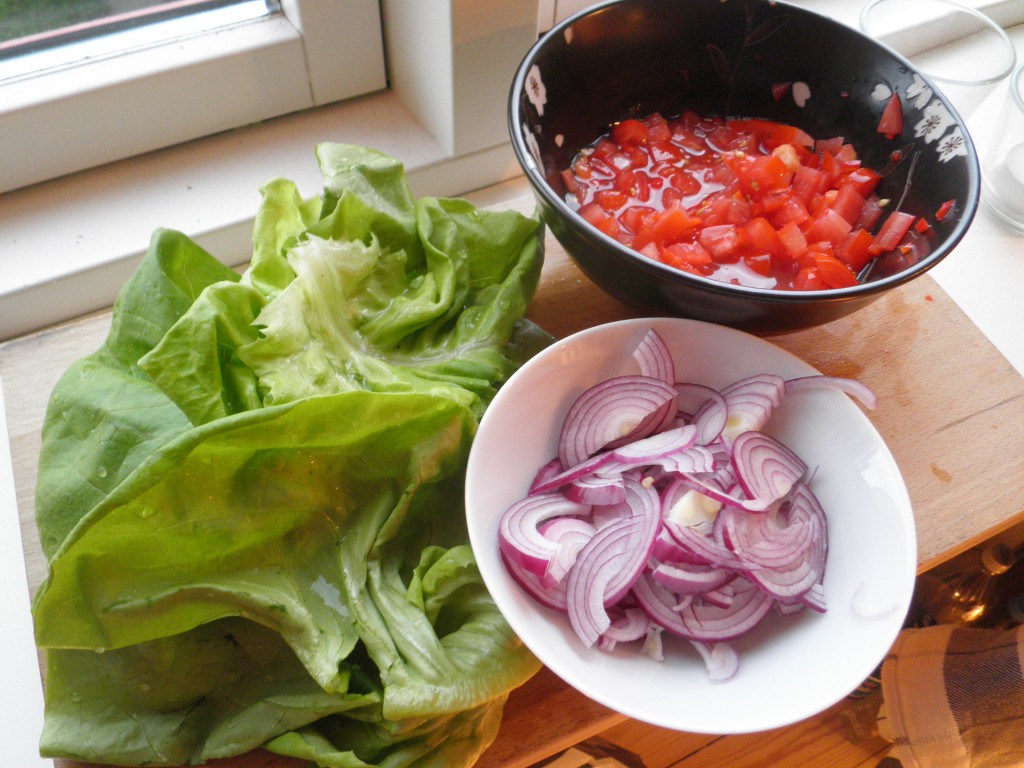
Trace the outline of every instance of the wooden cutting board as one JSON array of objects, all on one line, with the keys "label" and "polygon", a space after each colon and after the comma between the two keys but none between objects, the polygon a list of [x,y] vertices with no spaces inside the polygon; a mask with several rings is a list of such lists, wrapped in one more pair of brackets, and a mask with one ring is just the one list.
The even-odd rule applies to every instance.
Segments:
[{"label": "wooden cutting board", "polygon": [[[887,443],[904,476],[914,508],[918,537],[920,570],[928,569],[1024,519],[1024,380],[931,278],[926,275],[849,317],[814,329],[769,338],[826,374],[857,377],[874,389],[880,404],[869,416]],[[30,588],[34,591],[45,576],[46,565],[40,550],[33,517],[33,500],[41,425],[49,392],[69,363],[99,347],[110,325],[110,312],[103,312],[0,344],[0,377],[3,381],[18,501]],[[486,768],[524,766],[623,720],[621,716],[582,697],[545,670],[512,695],[499,738],[478,764]],[[559,338],[596,324],[636,316],[634,312],[600,291],[580,272],[549,233],[542,282],[528,316]],[[257,752],[215,763],[224,768],[296,768],[304,763]],[[71,768],[76,764],[58,760],[60,768]]]}]

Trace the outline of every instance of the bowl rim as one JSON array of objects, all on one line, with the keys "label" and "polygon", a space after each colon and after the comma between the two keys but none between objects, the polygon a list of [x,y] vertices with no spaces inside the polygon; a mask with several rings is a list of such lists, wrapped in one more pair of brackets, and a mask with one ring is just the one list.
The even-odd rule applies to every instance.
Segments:
[{"label": "bowl rim", "polygon": [[967,151],[968,188],[962,215],[947,237],[916,264],[892,275],[846,288],[794,291],[739,285],[685,272],[645,257],[589,224],[553,190],[538,168],[533,155],[526,143],[520,125],[521,102],[519,95],[524,91],[529,73],[537,57],[549,42],[564,35],[565,30],[582,19],[599,13],[610,7],[634,3],[642,0],[602,0],[567,17],[549,29],[526,52],[516,70],[509,90],[507,104],[507,125],[514,154],[531,187],[543,203],[555,209],[569,224],[615,253],[617,257],[650,269],[670,279],[710,293],[736,298],[746,298],[763,302],[789,305],[812,304],[822,301],[843,301],[873,296],[903,284],[928,271],[948,255],[960,242],[973,222],[980,204],[981,172],[977,149],[967,127],[967,122],[926,74],[898,52],[856,28],[819,13],[784,0],[752,0],[759,5],[771,7],[783,6],[789,11],[816,19],[827,26],[839,27],[848,33],[864,38],[898,61],[908,73],[919,77],[942,102],[961,129]]}]

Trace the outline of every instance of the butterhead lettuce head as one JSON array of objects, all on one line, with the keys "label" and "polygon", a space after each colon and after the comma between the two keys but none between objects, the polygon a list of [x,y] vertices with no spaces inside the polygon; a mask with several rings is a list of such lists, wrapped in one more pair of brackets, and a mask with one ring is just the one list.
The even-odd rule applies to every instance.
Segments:
[{"label": "butterhead lettuce head", "polygon": [[191,765],[261,747],[334,767],[470,766],[495,736],[506,694],[536,671],[539,665],[513,634],[485,590],[467,541],[462,500],[465,460],[479,418],[501,383],[548,337],[522,318],[538,283],[544,231],[537,220],[512,212],[480,211],[463,201],[412,197],[399,161],[366,148],[325,143],[316,149],[325,184],[320,195],[305,200],[287,179],[267,183],[254,228],[253,259],[242,275],[230,270],[180,232],[157,231],[143,261],[116,301],[109,336],[99,350],[71,366],[54,389],[45,421],[37,487],[37,523],[50,570],[33,603],[37,643],[46,650],[46,715],[41,747],[45,755],[124,765]]}]

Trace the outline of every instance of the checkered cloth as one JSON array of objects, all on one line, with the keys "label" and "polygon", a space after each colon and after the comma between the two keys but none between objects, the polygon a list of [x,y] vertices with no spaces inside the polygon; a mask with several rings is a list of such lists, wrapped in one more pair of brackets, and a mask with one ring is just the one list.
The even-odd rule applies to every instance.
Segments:
[{"label": "checkered cloth", "polygon": [[883,707],[879,715],[879,733],[894,743],[890,754],[908,768],[1021,768],[1024,760],[1024,626],[1006,630],[992,630],[943,625],[902,631],[882,666]]}]

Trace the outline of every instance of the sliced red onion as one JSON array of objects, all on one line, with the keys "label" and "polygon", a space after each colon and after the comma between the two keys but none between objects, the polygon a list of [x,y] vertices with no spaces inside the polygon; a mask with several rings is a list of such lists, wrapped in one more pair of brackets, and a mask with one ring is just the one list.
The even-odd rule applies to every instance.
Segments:
[{"label": "sliced red onion", "polygon": [[611,624],[605,607],[615,603],[627,593],[646,566],[660,522],[658,497],[656,491],[628,475],[624,480],[627,497],[626,502],[633,512],[633,516],[612,522],[600,529],[581,550],[567,578],[567,611],[571,625],[585,647],[592,647]]},{"label": "sliced red onion", "polygon": [[816,525],[804,520],[798,520],[784,527],[773,524],[774,514],[753,514],[727,507],[722,513],[727,545],[742,558],[760,568],[777,569],[788,569],[806,560],[807,551],[817,537]]},{"label": "sliced red onion", "polygon": [[682,562],[707,565],[708,559],[699,555],[690,548],[683,546],[671,535],[666,527],[662,525],[657,534],[652,552],[652,556],[659,562],[673,562],[678,563]]},{"label": "sliced red onion", "polygon": [[736,593],[731,589],[729,583],[718,588],[709,590],[700,595],[700,598],[704,603],[724,609],[731,607]]},{"label": "sliced red onion", "polygon": [[[748,570],[752,565],[741,558],[734,552],[726,548],[711,538],[701,533],[689,526],[679,526],[667,521],[663,521],[664,527],[668,532],[673,540],[693,555],[701,559],[703,563],[736,570]],[[676,562],[683,562],[681,558]]]},{"label": "sliced red onion", "polygon": [[709,524],[713,521],[722,507],[721,503],[691,488],[676,476],[666,487],[661,494],[662,504],[662,516],[665,521],[677,526],[699,526]]},{"label": "sliced red onion", "polygon": [[543,536],[538,529],[544,521],[561,516],[584,516],[590,514],[591,506],[570,501],[560,494],[552,493],[526,497],[512,504],[503,514],[499,522],[499,548],[506,557],[528,571],[542,578],[559,547],[557,543]]},{"label": "sliced red onion", "polygon": [[739,667],[739,656],[733,647],[727,643],[708,643],[690,640],[691,643],[701,656],[705,663],[708,673],[708,680],[719,682],[728,680],[735,676]]},{"label": "sliced red onion", "polygon": [[772,501],[761,499],[749,499],[723,489],[711,478],[702,478],[695,476],[680,474],[679,479],[690,488],[703,494],[723,505],[733,506],[752,512],[765,512],[769,507]]},{"label": "sliced red onion", "polygon": [[550,493],[581,479],[589,476],[614,460],[613,454],[609,452],[596,454],[575,465],[555,474],[545,473],[543,480],[535,480],[528,494],[535,495]]},{"label": "sliced red onion", "polygon": [[598,506],[612,505],[624,501],[625,495],[621,475],[611,475],[591,474],[571,481],[564,489],[565,496],[573,501]]},{"label": "sliced red onion", "polygon": [[545,587],[551,587],[562,581],[575,562],[579,552],[588,541],[595,535],[597,530],[593,524],[587,520],[573,517],[559,517],[547,521],[540,526],[539,531],[547,539],[557,543],[558,549],[550,561],[546,570],[541,579],[541,584]]},{"label": "sliced red onion", "polygon": [[771,608],[773,599],[742,578],[732,582],[736,585],[731,604],[727,607],[716,606],[700,600],[695,600],[687,607],[679,611],[674,611],[671,593],[648,576],[643,574],[636,582],[633,591],[639,604],[647,611],[650,618],[671,633],[690,640],[717,642],[732,640],[745,634],[758,625]]},{"label": "sliced red onion", "polygon": [[821,583],[817,583],[800,597],[800,601],[807,607],[819,613],[825,613],[827,609],[823,587]]},{"label": "sliced red onion", "polygon": [[566,585],[565,580],[551,586],[545,586],[538,575],[523,568],[515,562],[501,553],[501,558],[512,579],[523,588],[526,593],[543,606],[562,613],[567,612],[566,591]]},{"label": "sliced red onion", "polygon": [[642,639],[647,635],[650,622],[645,612],[640,607],[627,607],[619,615],[614,618],[599,640],[600,646],[603,650],[612,650],[618,642],[630,642]]},{"label": "sliced red onion", "polygon": [[706,565],[687,563],[669,563],[661,562],[656,565],[651,574],[653,579],[676,594],[685,594],[698,595],[707,591],[717,589],[736,577],[734,572],[724,568]]},{"label": "sliced red onion", "polygon": [[685,451],[693,446],[696,438],[696,428],[692,426],[684,426],[663,431],[645,438],[636,440],[626,445],[618,447],[612,451],[613,460],[623,465],[630,465],[634,466],[654,463],[660,460]]},{"label": "sliced red onion", "polygon": [[663,628],[648,620],[648,628],[642,649],[643,654],[659,662],[664,660],[663,639],[662,641]]},{"label": "sliced red onion", "polygon": [[559,442],[559,457],[564,467],[573,467],[604,448],[625,438],[636,439],[650,435],[674,415],[677,394],[674,386],[655,378],[637,375],[625,375],[608,379],[585,390],[572,404],[562,426]]},{"label": "sliced red onion", "polygon": [[877,405],[877,398],[873,391],[865,384],[857,380],[850,378],[821,375],[809,375],[788,380],[785,384],[786,394],[812,389],[833,389],[841,391],[853,397],[866,407],[873,410]]},{"label": "sliced red onion", "polygon": [[791,450],[779,441],[763,432],[750,431],[735,437],[732,449],[732,463],[737,480],[745,493],[750,499],[769,504],[784,497],[808,469],[806,464]]},{"label": "sliced red onion", "polygon": [[549,480],[562,472],[563,468],[559,457],[554,457],[539,469],[530,485],[529,494],[537,493],[536,489],[546,484]]},{"label": "sliced red onion", "polygon": [[653,328],[645,334],[632,354],[639,366],[642,375],[661,380],[671,385],[675,383],[675,367],[671,353],[661,336]]},{"label": "sliced red onion", "polygon": [[783,600],[777,599],[773,608],[781,615],[792,615],[803,611],[807,606],[799,599],[788,602]]},{"label": "sliced red onion", "polygon": [[710,387],[693,383],[677,383],[676,387],[679,393],[678,403],[681,409],[692,415],[690,421],[698,430],[697,443],[703,445],[710,444],[719,438],[726,425],[729,413],[727,400],[716,390]]},{"label": "sliced red onion", "polygon": [[745,378],[730,385],[721,390],[721,394],[726,401],[728,409],[728,419],[721,436],[728,441],[744,432],[761,430],[768,421],[776,408],[782,401],[786,387],[785,380],[776,375],[765,373]]}]

